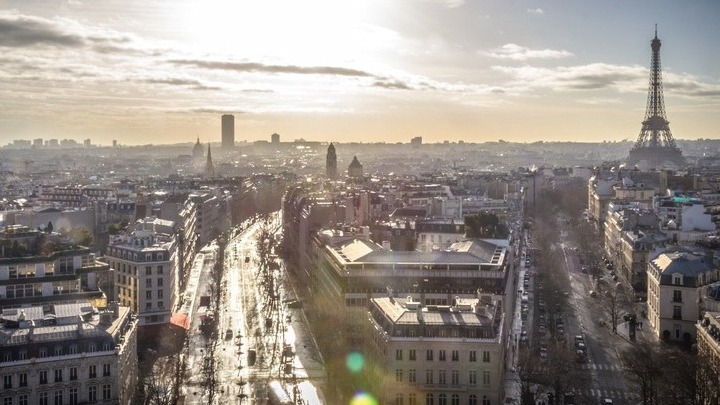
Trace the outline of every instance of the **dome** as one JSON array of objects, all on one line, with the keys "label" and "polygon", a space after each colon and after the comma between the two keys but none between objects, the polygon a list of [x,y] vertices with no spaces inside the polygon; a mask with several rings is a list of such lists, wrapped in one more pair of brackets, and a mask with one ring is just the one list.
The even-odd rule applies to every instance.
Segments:
[{"label": "dome", "polygon": [[199,136],[195,145],[194,145],[192,154],[193,158],[200,158],[204,157],[203,147],[199,141]]}]

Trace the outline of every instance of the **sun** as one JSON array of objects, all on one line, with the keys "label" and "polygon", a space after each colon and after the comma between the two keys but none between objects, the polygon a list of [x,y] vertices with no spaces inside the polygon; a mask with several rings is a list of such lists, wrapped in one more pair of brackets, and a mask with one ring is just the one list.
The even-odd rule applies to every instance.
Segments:
[{"label": "sun", "polygon": [[272,0],[256,1],[205,0],[185,2],[178,12],[177,22],[185,44],[197,53],[223,55],[240,59],[262,59],[282,63],[287,60],[297,64],[309,64],[328,63],[350,58],[355,47],[362,43],[363,33],[369,24],[367,18],[371,2],[340,2],[333,0],[306,0],[300,1]]}]

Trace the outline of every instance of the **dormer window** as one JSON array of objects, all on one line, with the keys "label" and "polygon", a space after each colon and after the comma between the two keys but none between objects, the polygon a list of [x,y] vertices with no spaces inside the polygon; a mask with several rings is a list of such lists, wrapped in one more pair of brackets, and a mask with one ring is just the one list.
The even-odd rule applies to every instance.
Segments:
[{"label": "dormer window", "polygon": [[682,276],[676,274],[672,276],[672,284],[675,285],[681,285],[683,284],[682,280]]}]

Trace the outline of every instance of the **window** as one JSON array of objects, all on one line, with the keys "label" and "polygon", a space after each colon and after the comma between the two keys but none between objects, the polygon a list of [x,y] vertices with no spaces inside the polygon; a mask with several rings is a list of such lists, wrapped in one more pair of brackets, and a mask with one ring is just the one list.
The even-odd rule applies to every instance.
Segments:
[{"label": "window", "polygon": [[472,362],[476,362],[477,360],[477,355],[476,351],[473,350],[469,352],[469,361]]},{"label": "window", "polygon": [[460,398],[458,394],[452,394],[451,399],[451,405],[460,405]]},{"label": "window", "polygon": [[417,401],[416,394],[414,393],[410,393],[409,396],[409,405],[417,405]]},{"label": "window", "polygon": [[89,368],[89,378],[96,378],[97,374],[96,373],[96,365],[90,365]]},{"label": "window", "polygon": [[415,369],[411,369],[409,370],[408,381],[410,383],[416,383],[416,371]]},{"label": "window", "polygon": [[102,386],[102,392],[103,400],[107,400],[111,399],[111,386],[107,384]]},{"label": "window", "polygon": [[433,384],[434,379],[433,370],[426,370],[426,384]]},{"label": "window", "polygon": [[451,360],[454,361],[459,361],[459,351],[457,350],[452,350],[451,355]]},{"label": "window", "polygon": [[475,386],[476,384],[477,386],[477,371],[473,371],[475,370],[469,372],[469,385]]},{"label": "window", "polygon": [[488,363],[490,362],[490,351],[483,351],[483,362]]},{"label": "window", "polygon": [[163,273],[163,266],[157,266],[157,273],[158,275],[162,275]]},{"label": "window", "polygon": [[62,346],[56,346],[54,349],[54,355],[57,356],[62,356],[63,352],[63,350]]},{"label": "window", "polygon": [[90,343],[88,346],[88,351],[91,352],[95,352],[97,351],[97,347],[95,343]]},{"label": "window", "polygon": [[489,399],[485,396],[483,396],[482,401],[482,405],[490,405],[490,399]]},{"label": "window", "polygon": [[49,397],[48,392],[40,392],[39,395],[39,404],[42,405],[48,405],[49,401]]},{"label": "window", "polygon": [[63,402],[63,391],[61,390],[55,390],[54,393],[54,405],[64,405]]},{"label": "window", "polygon": [[148,310],[152,309],[152,305],[149,301],[147,304],[146,302],[146,307],[144,308]]},{"label": "window", "polygon": [[672,301],[675,302],[682,302],[682,291],[680,290],[674,290],[673,293],[673,297]]},{"label": "window", "polygon": [[28,384],[27,377],[27,373],[20,373],[19,376],[19,387],[26,387]]},{"label": "window", "polygon": [[411,361],[415,361],[416,359],[416,351],[415,349],[411,349],[410,351],[409,349],[409,360]]},{"label": "window", "polygon": [[440,393],[438,399],[438,405],[447,405],[447,398],[446,394],[442,393]]},{"label": "window", "polygon": [[110,376],[110,364],[108,363],[104,364],[103,365],[103,376],[105,377]]},{"label": "window", "polygon": [[676,306],[673,306],[673,319],[682,319],[682,307],[678,305],[674,305]]},{"label": "window", "polygon": [[5,389],[9,389],[13,388],[12,381],[12,375],[7,375],[3,376],[3,386]]},{"label": "window", "polygon": [[13,405],[13,400],[14,398],[10,396],[3,398],[3,405]]},{"label": "window", "polygon": [[28,394],[18,395],[18,405],[28,405]]},{"label": "window", "polygon": [[483,385],[490,385],[490,371],[483,371],[482,377],[482,381]]},{"label": "window", "polygon": [[402,349],[396,349],[396,360],[400,361],[404,359],[403,358]]},{"label": "window", "polygon": [[446,351],[444,350],[439,350],[439,361],[446,361]]},{"label": "window", "polygon": [[682,277],[678,275],[674,275],[673,278],[673,285],[682,285]]},{"label": "window", "polygon": [[76,380],[78,379],[77,374],[77,367],[70,367],[69,372],[69,378],[71,381]]},{"label": "window", "polygon": [[146,286],[147,288],[151,288],[152,286],[152,280],[151,278],[147,278],[146,281]]},{"label": "window", "polygon": [[47,348],[43,347],[39,349],[39,356],[40,358],[44,358],[47,357]]},{"label": "window", "polygon": [[403,405],[404,399],[403,394],[399,393],[397,395],[396,393],[395,404],[396,405]]},{"label": "window", "polygon": [[403,370],[401,369],[396,369],[396,382],[402,382],[403,378]]},{"label": "window", "polygon": [[39,384],[47,384],[48,382],[48,378],[47,374],[48,374],[47,370],[42,370],[44,371],[40,371],[39,376]]},{"label": "window", "polygon": [[451,375],[451,385],[456,386],[460,385],[459,384],[459,371],[457,370],[452,370]]},{"label": "window", "polygon": [[442,385],[446,385],[446,370],[439,370],[438,379],[438,384]]},{"label": "window", "polygon": [[77,354],[77,349],[78,349],[77,345],[74,344],[69,346],[69,354]]},{"label": "window", "polygon": [[22,350],[18,352],[18,360],[26,360],[27,358],[27,352],[26,350]]},{"label": "window", "polygon": [[434,395],[430,393],[428,394],[426,394],[426,398],[425,405],[434,405]]},{"label": "window", "polygon": [[69,391],[69,400],[71,405],[77,405],[78,403],[78,389],[76,388],[71,388],[67,391]]},{"label": "window", "polygon": [[426,353],[426,360],[429,361],[433,361],[433,350],[427,350]]},{"label": "window", "polygon": [[158,287],[162,287],[164,284],[164,279],[162,278],[158,278],[157,281],[157,285]]},{"label": "window", "polygon": [[152,298],[152,291],[148,290],[147,292],[146,290],[146,300],[151,300]]},{"label": "window", "polygon": [[146,266],[145,269],[145,275],[152,275],[152,267],[150,266]]},{"label": "window", "polygon": [[[165,291],[161,290],[157,290],[157,298],[159,299],[163,299],[164,294],[162,293]],[[401,358],[400,360],[402,360]]]},{"label": "window", "polygon": [[91,386],[89,387],[88,388],[88,399],[90,402],[94,402],[97,401],[97,386]]},{"label": "window", "polygon": [[477,396],[474,394],[472,394],[469,396],[468,405],[478,405],[477,402]]},{"label": "window", "polygon": [[55,369],[54,372],[54,382],[62,382],[63,380],[63,370],[61,369]]},{"label": "window", "polygon": [[110,351],[112,347],[112,343],[111,341],[107,341],[103,343],[103,351]]}]

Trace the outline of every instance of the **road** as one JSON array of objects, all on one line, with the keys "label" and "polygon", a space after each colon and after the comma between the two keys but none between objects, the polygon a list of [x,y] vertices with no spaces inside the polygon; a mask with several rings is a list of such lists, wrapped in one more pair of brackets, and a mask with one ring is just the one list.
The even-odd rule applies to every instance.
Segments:
[{"label": "road", "polygon": [[[590,387],[576,394],[586,399],[585,403],[598,403],[605,398],[612,399],[614,404],[626,405],[638,403],[635,397],[628,386],[622,367],[621,357],[620,353],[632,345],[627,335],[627,326],[623,324],[618,325],[618,334],[613,333],[608,325],[607,314],[599,303],[600,297],[592,298],[589,293],[594,290],[593,281],[589,275],[582,272],[578,256],[573,247],[568,241],[566,232],[561,232],[561,246],[567,271],[571,281],[573,316],[567,328],[571,340],[574,335],[583,335],[587,346],[588,358],[586,363],[578,364],[579,368],[589,373],[591,381]],[[639,331],[638,340],[650,338]]]},{"label": "road", "polygon": [[220,300],[219,330],[215,353],[215,363],[217,403],[232,403],[265,404],[270,394],[268,387],[271,381],[278,381],[288,397],[298,404],[322,404],[316,385],[325,380],[324,367],[301,308],[289,308],[287,304],[296,302],[290,285],[286,281],[284,266],[280,259],[270,253],[265,267],[258,251],[258,236],[264,232],[275,234],[280,231],[279,216],[276,212],[265,220],[258,221],[230,240],[226,249],[222,293]]}]

